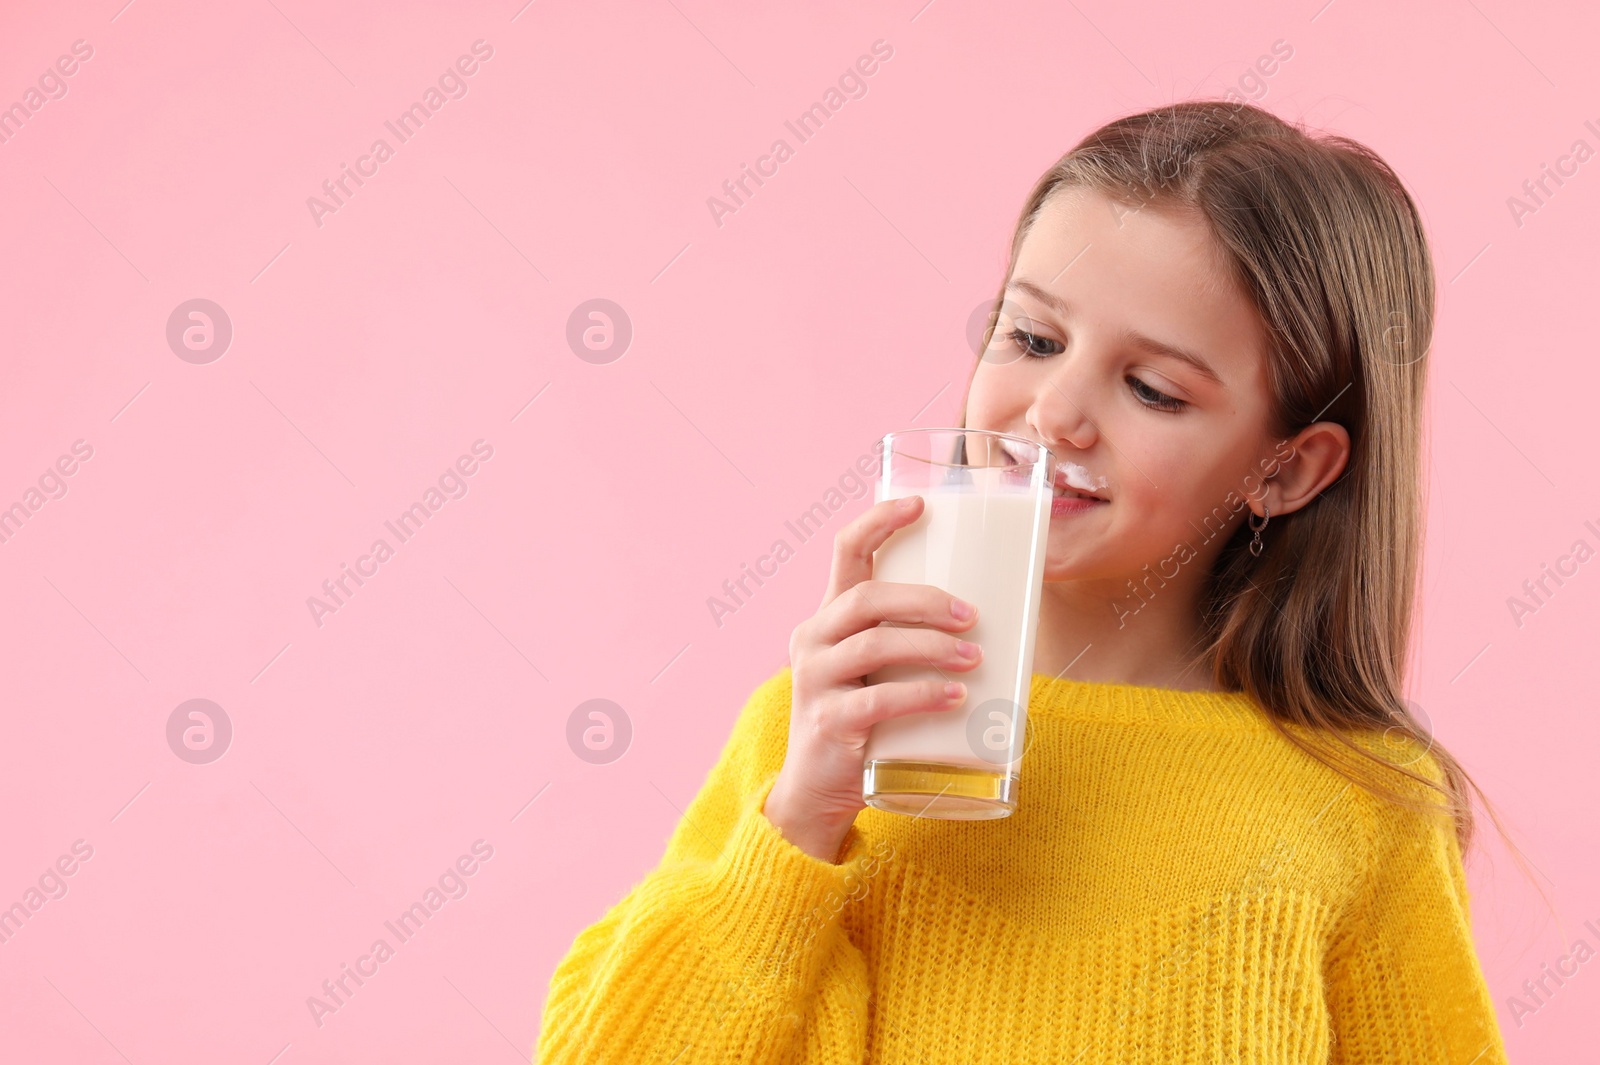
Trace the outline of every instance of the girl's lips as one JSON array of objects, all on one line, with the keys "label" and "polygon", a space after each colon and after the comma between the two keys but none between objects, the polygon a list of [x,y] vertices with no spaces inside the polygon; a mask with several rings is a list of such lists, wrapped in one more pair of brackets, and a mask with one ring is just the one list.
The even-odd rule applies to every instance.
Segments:
[{"label": "girl's lips", "polygon": [[1067,495],[1058,495],[1052,498],[1051,511],[1051,518],[1080,514],[1106,504],[1105,500]]}]

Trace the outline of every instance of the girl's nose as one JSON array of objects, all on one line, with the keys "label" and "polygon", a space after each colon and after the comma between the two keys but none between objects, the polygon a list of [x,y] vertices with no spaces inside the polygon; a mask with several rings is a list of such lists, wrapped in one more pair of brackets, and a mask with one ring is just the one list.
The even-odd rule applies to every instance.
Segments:
[{"label": "girl's nose", "polygon": [[1060,372],[1045,375],[1038,385],[1026,419],[1040,440],[1048,446],[1068,445],[1075,452],[1086,452],[1094,442],[1098,433],[1088,389],[1081,387],[1078,375],[1064,365]]}]

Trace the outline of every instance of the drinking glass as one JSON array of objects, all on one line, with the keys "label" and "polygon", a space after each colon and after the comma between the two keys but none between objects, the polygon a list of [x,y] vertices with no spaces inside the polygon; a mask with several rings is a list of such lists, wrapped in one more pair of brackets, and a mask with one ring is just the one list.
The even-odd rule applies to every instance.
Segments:
[{"label": "drinking glass", "polygon": [[[967,696],[954,708],[911,713],[875,723],[865,749],[864,800],[875,809],[934,818],[970,820],[1008,817],[1016,806],[1055,475],[1055,456],[1044,446],[1020,436],[962,428],[917,428],[888,433],[883,439],[883,459],[876,500],[922,495],[925,509],[916,521],[895,531],[874,554],[874,580],[933,585],[978,606],[977,622],[960,636],[983,647],[981,664],[969,671],[945,671],[927,660],[886,666],[865,677],[867,683],[928,679],[964,682]],[[934,628],[883,621],[881,627]]]}]

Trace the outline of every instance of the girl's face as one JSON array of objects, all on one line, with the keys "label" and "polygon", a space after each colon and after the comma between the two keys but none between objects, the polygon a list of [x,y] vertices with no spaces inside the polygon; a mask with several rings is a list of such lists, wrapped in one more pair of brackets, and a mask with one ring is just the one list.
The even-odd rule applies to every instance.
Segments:
[{"label": "girl's face", "polygon": [[[1168,210],[1128,207],[1087,188],[1063,188],[1046,200],[1021,246],[991,343],[974,372],[968,394],[966,426],[1023,436],[1049,447],[1072,481],[1105,500],[1068,513],[1052,512],[1045,580],[1109,580],[1118,590],[1146,566],[1172,580],[1178,567],[1198,579],[1247,510],[1237,505],[1250,492],[1260,499],[1262,470],[1271,472],[1275,441],[1270,435],[1265,332],[1258,313],[1231,277],[1202,220]],[[1174,554],[1179,543],[1188,543],[1195,555]]]}]

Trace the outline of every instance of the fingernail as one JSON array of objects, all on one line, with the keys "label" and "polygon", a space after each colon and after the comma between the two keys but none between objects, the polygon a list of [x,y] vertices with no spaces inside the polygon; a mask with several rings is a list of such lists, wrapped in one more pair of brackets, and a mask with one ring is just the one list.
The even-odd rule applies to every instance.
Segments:
[{"label": "fingernail", "polygon": [[959,599],[953,599],[951,605],[951,612],[953,616],[959,620],[968,620],[975,616],[976,608],[971,604]]},{"label": "fingernail", "polygon": [[913,505],[916,497],[912,496],[907,496],[899,499],[896,504],[897,509],[904,510],[910,509]]},{"label": "fingernail", "polygon": [[947,698],[954,700],[960,698],[964,693],[964,685],[954,682],[950,682],[945,685],[944,691]]},{"label": "fingernail", "polygon": [[977,644],[963,640],[958,642],[957,647],[957,654],[965,658],[973,659],[979,656],[980,650]]}]

